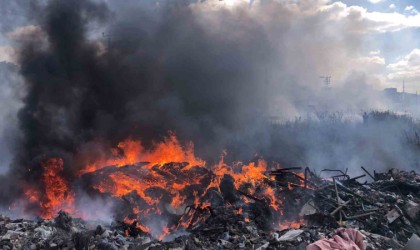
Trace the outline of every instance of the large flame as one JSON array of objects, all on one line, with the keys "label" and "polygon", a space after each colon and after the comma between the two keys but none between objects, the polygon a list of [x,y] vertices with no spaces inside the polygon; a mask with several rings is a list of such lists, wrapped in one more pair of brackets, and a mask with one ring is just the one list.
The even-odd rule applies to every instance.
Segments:
[{"label": "large flame", "polygon": [[[195,212],[205,211],[212,205],[211,194],[212,190],[221,194],[220,184],[226,176],[232,176],[234,189],[240,190],[241,203],[246,205],[254,200],[264,201],[275,213],[282,214],[283,205],[274,188],[270,184],[272,179],[265,174],[267,170],[267,163],[263,159],[245,164],[239,161],[229,165],[224,160],[226,152],[222,154],[221,160],[213,166],[206,166],[206,162],[194,155],[194,148],[192,142],[183,147],[175,135],[171,133],[161,142],[156,144],[150,149],[145,149],[139,140],[126,139],[118,144],[116,148],[110,149],[109,156],[88,164],[78,175],[106,173],[93,186],[97,191],[125,201],[127,196],[133,195],[138,198],[134,201],[130,201],[131,212],[123,220],[127,223],[135,223],[137,228],[144,232],[150,233],[153,237],[161,239],[172,231],[181,227],[186,228],[206,219]],[[26,196],[29,202],[38,202],[41,209],[41,217],[50,218],[60,209],[75,213],[73,202],[76,197],[69,184],[62,176],[63,166],[63,159],[53,158],[43,163],[43,190],[27,189]],[[171,223],[164,218],[168,212],[181,215],[177,223]],[[241,207],[236,214],[243,216],[246,223],[250,220]],[[160,217],[158,226],[151,218]],[[102,171],[106,167],[112,168],[111,172]],[[273,228],[278,226],[273,223]],[[293,224],[294,228],[298,224]]]},{"label": "large flame", "polygon": [[119,143],[116,148],[111,150],[113,157],[103,159],[99,159],[92,163],[88,164],[86,168],[80,171],[81,174],[92,172],[105,167],[114,165],[119,167],[134,164],[140,162],[149,162],[151,166],[156,165],[161,165],[172,162],[187,162],[191,166],[204,166],[205,162],[194,155],[194,146],[190,141],[184,149],[180,143],[176,136],[171,132],[168,137],[165,137],[163,142],[156,143],[151,150],[146,150],[142,145],[141,141],[137,140],[127,139]]},{"label": "large flame", "polygon": [[62,175],[64,161],[60,158],[51,158],[41,164],[43,172],[42,174],[41,189],[33,188],[26,188],[25,194],[30,202],[39,204],[40,210],[40,217],[48,219],[53,217],[61,210],[63,210],[72,213],[74,212],[74,194],[67,180]]}]

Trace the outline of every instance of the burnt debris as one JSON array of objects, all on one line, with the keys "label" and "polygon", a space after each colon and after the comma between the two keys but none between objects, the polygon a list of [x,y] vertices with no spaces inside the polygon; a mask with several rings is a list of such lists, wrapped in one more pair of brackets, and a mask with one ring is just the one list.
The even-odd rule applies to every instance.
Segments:
[{"label": "burnt debris", "polygon": [[[234,186],[228,184],[229,179],[225,176],[225,185],[233,190],[214,198],[217,202],[199,206],[188,206],[178,214],[172,211],[172,223],[176,226],[188,220],[188,225],[172,231],[161,238],[157,239],[137,225],[136,217],[129,222],[116,220],[110,224],[87,221],[73,218],[66,212],[60,211],[56,218],[49,220],[13,220],[4,216],[0,218],[0,248],[5,249],[304,249],[310,244],[322,239],[336,239],[335,233],[342,236],[345,228],[353,228],[355,233],[364,237],[363,243],[357,242],[364,249],[401,249],[407,245],[414,245],[420,233],[420,175],[414,172],[408,172],[392,169],[387,172],[370,174],[374,182],[359,182],[360,178],[351,177],[349,172],[323,171],[332,173],[333,177],[321,178],[310,171],[306,176],[299,173],[300,169],[276,170],[265,173],[276,177],[271,180],[276,189],[276,195],[283,200],[283,215],[280,215],[279,225],[272,225],[278,215],[273,212],[268,201],[246,193],[245,189],[234,191]],[[237,197],[246,196],[250,202],[245,204]],[[136,202],[136,193],[124,198]],[[112,168],[101,171],[112,171]],[[302,180],[308,186],[302,185]]]}]

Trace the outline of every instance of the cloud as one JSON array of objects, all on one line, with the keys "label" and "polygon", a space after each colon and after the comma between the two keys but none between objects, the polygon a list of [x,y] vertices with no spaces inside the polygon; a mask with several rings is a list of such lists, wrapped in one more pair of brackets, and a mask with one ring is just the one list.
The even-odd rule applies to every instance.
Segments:
[{"label": "cloud", "polygon": [[410,5],[411,6],[406,6],[406,8],[404,10],[407,12],[411,12],[409,13],[416,15],[420,13],[418,11],[414,6]]},{"label": "cloud", "polygon": [[416,81],[420,80],[420,49],[416,49],[412,50],[409,54],[405,56],[395,63],[387,65],[387,69],[391,72],[387,76],[388,79],[392,81],[399,81],[403,80],[412,81]]},{"label": "cloud", "polygon": [[408,16],[397,12],[372,12],[361,6],[349,6],[341,2],[335,2],[329,5],[319,6],[318,12],[325,14],[330,21],[337,22],[337,25],[342,25],[351,32],[362,33],[377,33],[394,32],[409,28],[413,28],[420,27],[420,14],[416,13]]},{"label": "cloud", "polygon": [[368,72],[379,71],[384,69],[385,65],[385,59],[377,55],[374,55],[370,56],[360,57],[355,60],[354,61],[359,69],[361,70],[363,69]]},{"label": "cloud", "polygon": [[406,11],[410,11],[414,9],[414,6],[410,5],[411,6],[406,6],[404,10]]},{"label": "cloud", "polygon": [[384,0],[367,0],[371,3],[376,4],[382,2],[384,2]]},{"label": "cloud", "polygon": [[382,54],[381,53],[381,51],[380,50],[376,50],[374,51],[370,51],[369,54],[370,55],[374,56]]}]

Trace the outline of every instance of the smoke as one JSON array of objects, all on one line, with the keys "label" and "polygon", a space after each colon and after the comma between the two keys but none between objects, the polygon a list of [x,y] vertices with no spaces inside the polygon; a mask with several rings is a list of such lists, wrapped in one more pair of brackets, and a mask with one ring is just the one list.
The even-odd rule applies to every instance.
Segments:
[{"label": "smoke", "polygon": [[345,113],[321,114],[315,118],[304,119],[275,126],[264,139],[271,141],[267,147],[262,147],[262,155],[271,155],[273,160],[282,162],[285,166],[308,166],[318,171],[325,169],[332,169],[349,170],[350,175],[354,176],[365,173],[359,168],[362,166],[378,172],[394,168],[408,170],[418,170],[420,161],[418,132],[420,128],[418,122],[407,116],[402,116],[387,112],[371,112],[363,114],[361,122]]},{"label": "smoke", "polygon": [[[386,107],[375,87],[381,84],[377,76],[365,73],[364,67],[372,62],[365,60],[354,66],[355,59],[352,55],[361,55],[364,44],[359,33],[348,32],[356,27],[335,27],[328,17],[329,12],[316,9],[327,1],[263,1],[233,5],[218,1],[193,2],[187,1],[149,1],[142,3],[135,1],[103,1],[74,0],[70,1],[49,1],[35,18],[36,36],[27,36],[19,42],[19,60],[20,74],[24,79],[25,95],[22,100],[23,106],[18,113],[19,135],[8,182],[1,184],[16,189],[20,181],[38,183],[42,173],[41,160],[58,156],[64,159],[66,177],[71,181],[86,161],[86,155],[102,154],[100,148],[115,144],[128,137],[141,138],[147,147],[173,130],[182,141],[192,140],[199,156],[211,162],[216,160],[223,150],[227,149],[232,159],[250,159],[257,153],[274,160],[293,165],[313,164],[318,168],[335,163],[338,168],[343,167],[343,162],[352,162],[352,166],[367,163],[368,151],[362,154],[366,135],[374,142],[369,148],[381,147],[383,154],[376,153],[375,160],[391,153],[393,148],[404,151],[399,139],[387,141],[392,147],[386,147],[379,138],[383,135],[371,128],[361,133],[349,122],[339,128],[343,135],[338,141],[334,136],[340,133],[321,123],[309,129],[310,123],[297,124],[292,130],[287,124],[275,131],[267,120],[285,121],[301,116],[314,116],[321,111],[354,113],[362,110]],[[319,75],[333,75],[333,87],[327,89]],[[0,200],[8,203],[19,189],[0,195]],[[327,153],[318,149],[320,143],[328,144]],[[395,130],[402,129],[396,125]]]},{"label": "smoke", "polygon": [[[124,19],[115,18],[107,34],[110,38],[106,52],[101,51],[100,41],[90,41],[88,27],[102,25],[112,13],[105,5],[86,1],[75,1],[67,3],[52,1],[45,10],[46,15],[40,24],[47,35],[47,45],[39,41],[26,43],[22,51],[20,61],[21,73],[26,80],[28,94],[24,100],[24,106],[19,113],[20,125],[24,136],[16,164],[23,174],[34,159],[47,155],[58,154],[66,158],[68,165],[78,167],[73,158],[85,143],[98,138],[104,138],[113,144],[129,136],[140,137],[150,143],[173,129],[182,139],[193,139],[199,145],[205,145],[202,152],[216,147],[220,153],[224,145],[223,135],[244,127],[266,108],[265,89],[260,82],[268,61],[273,59],[270,45],[264,33],[252,19],[235,14],[228,15],[219,31],[208,30],[199,21],[192,9],[187,6],[164,7],[155,9],[150,13],[142,10],[143,6],[136,6],[135,12],[144,14],[127,14]],[[36,171],[30,171],[31,178],[36,178]]]},{"label": "smoke", "polygon": [[0,124],[0,132],[1,130],[0,139],[0,158],[3,160],[0,164],[0,174],[6,171],[8,166],[5,164],[10,163],[11,159],[10,152],[13,148],[14,142],[14,138],[10,135],[18,133],[15,128],[18,122],[15,116],[16,112],[20,108],[18,99],[14,91],[15,88],[19,88],[21,85],[21,79],[17,75],[17,67],[12,64],[8,63],[0,63],[0,87],[2,90],[0,94],[0,99],[2,100],[2,104],[0,108],[0,117],[2,118],[2,122]]}]

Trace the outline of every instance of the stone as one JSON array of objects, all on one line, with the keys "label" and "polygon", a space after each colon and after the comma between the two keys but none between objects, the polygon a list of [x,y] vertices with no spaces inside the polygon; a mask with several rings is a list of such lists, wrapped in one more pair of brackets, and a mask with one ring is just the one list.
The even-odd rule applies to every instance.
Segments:
[{"label": "stone", "polygon": [[112,233],[113,232],[109,230],[105,230],[101,235],[102,238],[106,238],[110,237],[110,236]]},{"label": "stone", "polygon": [[394,208],[395,209],[390,210],[386,215],[388,223],[392,223],[401,216],[399,212]]},{"label": "stone", "polygon": [[305,216],[315,214],[317,213],[317,209],[313,200],[310,200],[302,206],[301,210],[299,214],[299,216]]},{"label": "stone", "polygon": [[293,230],[295,229],[291,230],[290,230],[283,235],[279,238],[279,241],[288,241],[293,240],[304,232],[304,231],[299,229],[297,230]]},{"label": "stone", "polygon": [[420,243],[420,238],[417,234],[413,234],[413,235],[409,240],[404,248],[404,250],[415,250],[419,249]]},{"label": "stone", "polygon": [[410,200],[405,204],[404,209],[407,214],[412,220],[416,220],[418,218],[420,210],[420,208],[419,204],[413,201]]},{"label": "stone", "polygon": [[223,239],[225,240],[229,240],[230,238],[229,232],[224,232],[223,235]]},{"label": "stone", "polygon": [[34,231],[39,233],[40,237],[45,240],[46,239],[51,236],[54,231],[53,230],[51,227],[46,227],[48,226],[41,225],[41,226],[34,229]]},{"label": "stone", "polygon": [[269,248],[267,247],[271,244],[268,242],[266,242],[266,243],[256,249],[257,250],[263,250],[267,248]]}]

